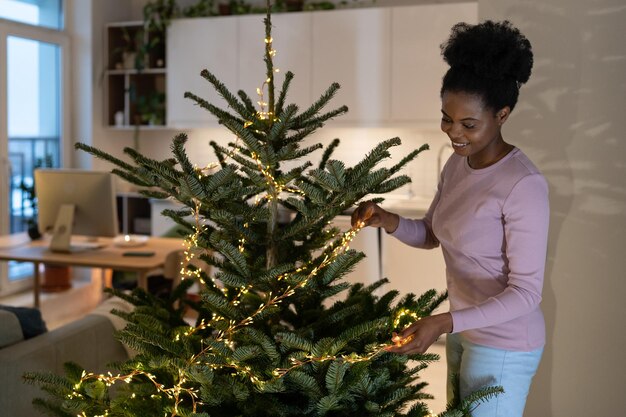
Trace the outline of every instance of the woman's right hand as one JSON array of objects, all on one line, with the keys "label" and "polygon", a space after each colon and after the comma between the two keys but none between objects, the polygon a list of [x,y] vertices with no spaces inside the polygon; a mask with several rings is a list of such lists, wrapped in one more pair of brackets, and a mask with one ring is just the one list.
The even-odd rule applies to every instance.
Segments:
[{"label": "woman's right hand", "polygon": [[352,227],[366,227],[364,226],[380,227],[384,228],[387,233],[393,233],[397,228],[399,223],[399,219],[398,215],[389,212],[383,209],[373,202],[371,201],[367,201],[360,204],[359,205],[352,214],[351,219],[351,223]]}]

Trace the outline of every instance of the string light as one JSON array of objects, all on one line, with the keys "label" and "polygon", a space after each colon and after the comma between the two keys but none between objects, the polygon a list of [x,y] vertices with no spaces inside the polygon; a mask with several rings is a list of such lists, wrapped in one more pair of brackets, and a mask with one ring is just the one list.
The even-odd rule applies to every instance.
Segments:
[{"label": "string light", "polygon": [[[257,88],[257,95],[260,97],[257,103],[261,109],[256,113],[256,117],[260,120],[270,120],[274,122],[280,120],[274,116],[273,111],[265,110],[268,105],[264,98],[264,89],[269,86],[272,81],[272,77],[267,77],[260,88]],[[276,56],[277,51],[272,46],[273,41],[273,37],[265,37],[264,41],[266,45],[266,54],[270,59]],[[273,68],[273,73],[277,73],[281,70],[278,68]]]},{"label": "string light", "polygon": [[196,253],[199,247],[198,241],[200,236],[205,229],[200,213],[201,203],[197,198],[193,198],[194,207],[193,212],[195,221],[194,232],[186,237],[183,244],[185,248],[183,254],[184,258],[181,262],[181,266],[180,273],[181,279],[192,278],[196,278],[201,284],[205,284],[201,274],[202,272],[200,268],[195,268],[193,269],[186,267],[191,264],[196,257]]},{"label": "string light", "polygon": [[399,310],[396,314],[396,316],[393,321],[393,328],[398,328],[399,325],[403,318],[408,316],[409,317],[415,321],[420,320],[421,318],[417,313],[409,309],[405,308]]},{"label": "string light", "polygon": [[[107,374],[96,374],[83,371],[79,382],[74,387],[72,393],[68,395],[68,399],[79,398],[83,397],[78,391],[85,382],[95,379],[103,383],[107,386],[111,386],[118,382],[130,383],[136,377],[141,376],[147,378],[154,386],[157,391],[170,399],[174,400],[174,408],[170,417],[178,416],[179,406],[182,402],[184,397],[189,397],[192,402],[192,409],[194,413],[197,411],[197,406],[204,403],[198,400],[199,396],[198,390],[191,388],[187,388],[183,386],[187,381],[182,370],[178,369],[178,381],[173,387],[169,388],[158,382],[155,375],[141,370],[134,370],[130,373],[125,375],[118,374],[114,375],[110,372]],[[105,410],[105,413],[101,416],[109,416],[109,410]],[[136,396],[133,392],[133,399]],[[82,415],[87,416],[83,411]],[[156,398],[153,394],[151,397]]]}]

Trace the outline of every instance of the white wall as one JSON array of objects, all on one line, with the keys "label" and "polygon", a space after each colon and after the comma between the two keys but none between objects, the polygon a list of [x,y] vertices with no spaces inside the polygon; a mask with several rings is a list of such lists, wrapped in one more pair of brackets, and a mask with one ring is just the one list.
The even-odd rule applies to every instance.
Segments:
[{"label": "white wall", "polygon": [[530,82],[521,91],[520,104],[507,123],[505,137],[528,152],[550,183],[551,219],[548,260],[543,306],[547,321],[548,337],[545,355],[531,393],[526,416],[576,417],[581,416],[624,415],[626,411],[623,372],[626,368],[625,351],[626,345],[624,297],[626,293],[626,259],[624,252],[626,237],[626,125],[623,113],[626,108],[626,47],[624,43],[626,10],[623,0],[551,0],[547,1],[479,0],[479,19],[509,19],[525,33],[534,46],[535,65]]}]

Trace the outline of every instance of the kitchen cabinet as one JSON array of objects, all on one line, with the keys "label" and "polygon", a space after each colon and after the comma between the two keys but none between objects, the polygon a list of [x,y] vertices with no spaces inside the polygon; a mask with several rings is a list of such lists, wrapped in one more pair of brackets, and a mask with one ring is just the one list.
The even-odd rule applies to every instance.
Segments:
[{"label": "kitchen cabinet", "polygon": [[169,127],[186,128],[216,125],[217,120],[213,115],[190,99],[184,97],[185,92],[189,91],[220,108],[227,108],[225,102],[209,82],[199,75],[206,68],[234,93],[238,90],[238,56],[237,52],[238,26],[238,17],[222,17],[220,18],[200,18],[178,19],[172,21],[167,33],[168,78],[167,89],[167,123]]},{"label": "kitchen cabinet", "polygon": [[[477,3],[466,3],[387,7],[277,14],[273,16],[273,45],[277,53],[274,63],[281,70],[276,76],[277,92],[282,85],[283,75],[288,69],[295,73],[287,103],[295,102],[302,111],[320,97],[333,82],[339,82],[341,88],[326,110],[331,110],[343,105],[349,106],[349,113],[331,122],[345,126],[392,125],[399,123],[438,123],[440,118],[439,103],[439,87],[447,66],[440,55],[439,45],[449,36],[451,26],[460,21],[477,23]],[[225,103],[199,74],[202,69],[209,68],[234,94],[242,88],[254,102],[258,101],[256,89],[262,86],[266,76],[264,57],[264,24],[262,15],[179,19],[172,21],[167,37],[168,74],[167,91],[168,125],[182,128],[216,126],[216,119],[183,96],[185,91],[190,91],[223,108]]]},{"label": "kitchen cabinet", "polygon": [[440,45],[449,37],[452,26],[458,22],[477,23],[477,5],[473,3],[458,3],[453,4],[434,4],[391,8],[391,86],[391,101],[390,120],[394,122],[427,121],[437,121],[441,118],[440,107],[440,94],[441,80],[448,68],[441,54]]},{"label": "kitchen cabinet", "polygon": [[350,111],[337,120],[343,122],[356,122],[373,123],[387,121],[390,116],[390,41],[391,8],[367,8],[313,13],[312,75],[311,79],[313,96],[316,100],[333,82],[337,82],[342,86],[334,99],[332,109],[346,104]]},{"label": "kitchen cabinet", "polygon": [[[434,289],[440,292],[446,291],[445,265],[441,248],[426,250],[408,246],[388,234],[382,233],[382,275],[390,280],[389,289],[397,289],[401,295],[413,293],[418,296],[428,290]],[[448,311],[450,303],[446,300],[437,311]]]},{"label": "kitchen cabinet", "polygon": [[[106,68],[104,73],[105,83],[105,115],[104,119],[107,126],[119,128],[127,128],[137,125],[161,126],[165,124],[166,55],[165,54],[165,45],[160,37],[153,33],[144,31],[143,22],[117,22],[106,25],[106,37],[105,56]],[[154,45],[146,51],[146,45]]]}]

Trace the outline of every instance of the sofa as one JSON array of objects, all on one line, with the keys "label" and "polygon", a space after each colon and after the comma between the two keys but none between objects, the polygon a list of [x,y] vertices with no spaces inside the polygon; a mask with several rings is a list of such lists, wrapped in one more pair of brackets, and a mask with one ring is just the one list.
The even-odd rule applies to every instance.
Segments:
[{"label": "sofa", "polygon": [[[56,329],[22,341],[16,341],[0,350],[0,417],[31,417],[43,415],[32,406],[33,398],[46,396],[39,386],[25,383],[21,377],[25,372],[36,371],[51,371],[59,375],[63,375],[63,364],[69,361],[76,362],[89,371],[100,372],[113,369],[107,366],[112,362],[128,359],[133,353],[125,348],[114,336],[114,331],[123,327],[123,320],[111,314],[111,309],[129,311],[130,305],[115,297],[104,301],[91,313],[77,320]],[[12,319],[3,313],[0,317],[4,327],[3,334],[8,338],[15,338],[18,332],[6,330]]]}]

